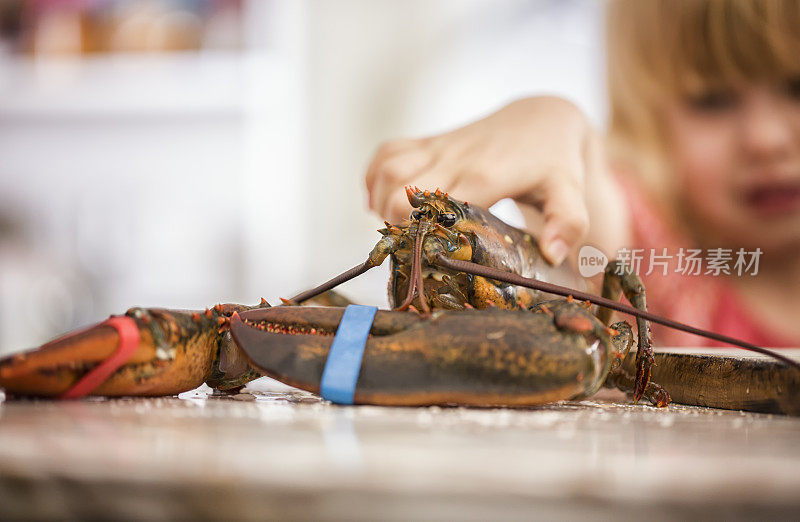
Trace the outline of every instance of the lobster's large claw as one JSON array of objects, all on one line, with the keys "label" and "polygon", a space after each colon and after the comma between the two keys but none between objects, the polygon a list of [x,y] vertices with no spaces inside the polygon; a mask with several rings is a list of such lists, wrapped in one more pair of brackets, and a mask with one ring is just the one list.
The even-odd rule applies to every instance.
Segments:
[{"label": "lobster's large claw", "polygon": [[[319,383],[333,337],[343,316],[344,308],[338,307],[273,307],[275,308],[254,310],[232,315],[230,326],[231,333],[235,342],[252,364],[264,373],[289,385],[319,393]],[[422,322],[422,318],[416,314],[381,310],[376,313],[370,333],[371,337],[390,335],[404,331]]]},{"label": "lobster's large claw", "polygon": [[[196,313],[181,311],[132,309],[127,315],[135,323],[139,336],[138,345],[124,364],[91,392],[95,395],[119,396],[124,395],[141,395],[150,396],[174,394],[193,389],[203,383],[209,376],[217,353],[218,329],[215,318]],[[0,359],[0,386],[12,394],[43,396],[61,396],[85,375],[117,350],[121,337],[116,329],[108,324],[101,324],[56,339],[34,350]]]},{"label": "lobster's large claw", "polygon": [[[565,332],[547,315],[521,311],[484,310],[467,312],[437,312],[427,318],[411,312],[377,311],[365,349],[354,399],[355,404],[414,405],[441,404],[529,406],[575,397],[602,384],[607,369],[609,341],[602,324],[597,323],[602,339],[592,337],[592,333]],[[278,307],[233,314],[230,325],[232,336],[251,363],[263,373],[293,386],[317,393],[334,334],[343,314],[344,308]]]}]

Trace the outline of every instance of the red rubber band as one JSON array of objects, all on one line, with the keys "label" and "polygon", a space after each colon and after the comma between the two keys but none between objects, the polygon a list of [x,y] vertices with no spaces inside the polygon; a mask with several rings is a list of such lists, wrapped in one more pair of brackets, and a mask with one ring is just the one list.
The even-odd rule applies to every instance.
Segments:
[{"label": "red rubber band", "polygon": [[107,325],[113,327],[119,335],[119,342],[116,350],[107,358],[85,375],[70,388],[58,397],[62,399],[73,399],[85,397],[103,383],[116,371],[129,360],[138,347],[140,339],[138,326],[132,318],[125,316],[119,316],[110,318],[98,326]]}]

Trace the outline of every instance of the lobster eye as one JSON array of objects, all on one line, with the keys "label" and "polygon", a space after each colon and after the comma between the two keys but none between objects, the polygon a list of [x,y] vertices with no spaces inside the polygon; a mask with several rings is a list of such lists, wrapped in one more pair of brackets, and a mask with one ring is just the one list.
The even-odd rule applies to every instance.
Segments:
[{"label": "lobster eye", "polygon": [[419,210],[415,210],[411,212],[410,217],[411,220],[420,220],[422,216],[422,214]]},{"label": "lobster eye", "polygon": [[441,212],[437,218],[437,222],[441,225],[445,227],[451,227],[456,223],[457,217],[455,213],[445,212]]}]

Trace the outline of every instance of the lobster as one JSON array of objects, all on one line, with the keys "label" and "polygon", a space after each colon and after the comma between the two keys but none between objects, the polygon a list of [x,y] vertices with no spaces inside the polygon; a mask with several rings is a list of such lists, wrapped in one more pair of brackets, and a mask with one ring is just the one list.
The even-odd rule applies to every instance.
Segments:
[{"label": "lobster", "polygon": [[[605,270],[601,297],[551,282],[581,286],[582,281],[545,261],[532,235],[504,223],[484,209],[453,198],[437,189],[433,192],[406,187],[412,213],[402,227],[387,223],[366,261],[323,284],[272,307],[264,299],[257,305],[220,304],[202,311],[133,308],[98,325],[61,337],[34,350],[0,359],[0,385],[11,394],[71,398],[87,395],[171,395],[193,389],[205,382],[219,391],[236,391],[255,378],[266,375],[298,388],[318,394],[326,363],[345,308],[338,306],[296,306],[329,296],[333,288],[390,259],[389,301],[392,310],[377,310],[368,333],[352,403],[394,406],[434,405],[501,406],[530,406],[591,396],[603,386],[615,387],[661,407],[671,402],[669,392],[650,379],[653,357],[649,321],[655,322],[760,352],[800,369],[798,362],[745,342],[675,322],[647,311],[645,290],[638,276],[624,264],[612,260]],[[626,321],[611,323],[613,310],[635,315],[636,333]],[[632,306],[618,302],[622,293]]]}]

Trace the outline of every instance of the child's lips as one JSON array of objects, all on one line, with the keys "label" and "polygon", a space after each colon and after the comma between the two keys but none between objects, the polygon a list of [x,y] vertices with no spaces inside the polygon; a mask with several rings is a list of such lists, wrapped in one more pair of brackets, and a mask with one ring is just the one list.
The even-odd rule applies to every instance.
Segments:
[{"label": "child's lips", "polygon": [[761,216],[766,217],[778,217],[795,213],[800,211],[800,181],[796,182],[779,182],[761,185],[746,190],[745,195],[745,202],[749,208]]}]

